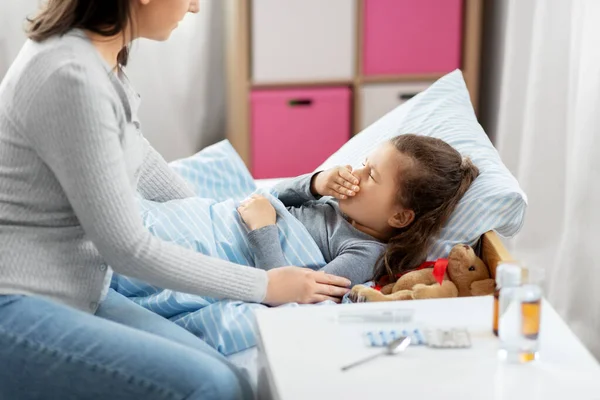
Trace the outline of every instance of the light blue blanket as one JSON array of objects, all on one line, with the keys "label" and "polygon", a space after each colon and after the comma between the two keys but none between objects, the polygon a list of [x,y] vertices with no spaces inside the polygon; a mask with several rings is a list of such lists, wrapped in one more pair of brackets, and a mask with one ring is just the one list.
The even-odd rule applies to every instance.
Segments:
[{"label": "light blue blanket", "polygon": [[[286,210],[285,206],[276,198],[276,193],[256,189],[256,185],[246,167],[228,141],[224,141],[203,150],[193,157],[172,163],[172,167],[192,184],[198,197],[159,203],[139,199],[139,203],[145,226],[156,236],[202,253],[251,267],[255,265],[253,252],[248,243],[247,230],[236,210],[238,203],[255,191],[268,197],[277,211],[281,245],[288,264],[316,269],[326,264],[318,247],[304,226]],[[204,340],[223,354],[228,355],[256,345],[253,311],[266,306],[238,301],[221,300],[185,294],[152,286],[138,280],[115,274],[112,284],[114,289],[142,306],[175,322]]]}]

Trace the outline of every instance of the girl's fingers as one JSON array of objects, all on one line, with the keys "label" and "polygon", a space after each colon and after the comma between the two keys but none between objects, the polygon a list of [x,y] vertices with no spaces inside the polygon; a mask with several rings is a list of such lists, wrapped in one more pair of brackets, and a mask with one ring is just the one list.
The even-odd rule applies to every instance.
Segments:
[{"label": "girl's fingers", "polygon": [[[349,196],[353,196],[357,193],[354,190],[348,189],[344,186],[344,182],[340,182],[342,183],[332,183],[331,188],[333,190],[337,192],[341,195]],[[355,186],[349,185],[351,189]]]},{"label": "girl's fingers", "polygon": [[330,184],[330,188],[339,195],[342,196],[354,196],[355,194],[354,192],[345,188],[341,185],[336,183]]},{"label": "girl's fingers", "polygon": [[354,190],[353,188],[355,187],[352,183],[346,180],[340,176],[338,176],[334,178],[334,180],[337,184],[341,185],[350,190]]},{"label": "girl's fingers", "polygon": [[[339,175],[345,180],[356,186],[357,185],[359,184],[359,179],[355,176],[353,175],[351,171],[343,168],[339,170]],[[356,189],[352,189],[356,191],[358,190]]]},{"label": "girl's fingers", "polygon": [[347,198],[347,196],[340,193],[331,188],[329,190],[329,196],[331,196],[337,199],[342,199],[342,200]]}]

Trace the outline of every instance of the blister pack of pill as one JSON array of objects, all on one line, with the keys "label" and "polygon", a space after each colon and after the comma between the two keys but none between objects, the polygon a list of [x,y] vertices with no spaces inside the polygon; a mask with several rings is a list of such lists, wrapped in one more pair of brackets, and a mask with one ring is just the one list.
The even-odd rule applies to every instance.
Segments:
[{"label": "blister pack of pill", "polygon": [[468,330],[464,328],[459,328],[441,329],[425,329],[424,332],[426,342],[429,347],[436,348],[446,348],[450,349],[465,348],[471,347],[471,342]]},{"label": "blister pack of pill", "polygon": [[395,329],[385,328],[387,329],[371,330],[364,332],[363,337],[366,346],[373,347],[385,347],[391,342],[401,337],[406,336],[411,337],[411,345],[425,345],[432,348],[440,349],[445,348],[452,349],[467,348],[471,347],[471,342],[468,330],[464,328],[452,328],[448,329],[434,328],[429,328],[423,329],[417,328]]},{"label": "blister pack of pill", "polygon": [[410,329],[388,329],[374,330],[365,331],[363,336],[365,344],[370,347],[385,347],[391,342],[403,336],[409,336],[411,339],[411,345],[421,345],[425,344],[425,337],[422,331],[418,328]]}]

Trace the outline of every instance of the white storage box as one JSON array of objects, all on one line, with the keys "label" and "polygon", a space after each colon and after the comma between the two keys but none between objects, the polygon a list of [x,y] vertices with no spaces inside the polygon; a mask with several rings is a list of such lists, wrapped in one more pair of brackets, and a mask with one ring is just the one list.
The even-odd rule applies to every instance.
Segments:
[{"label": "white storage box", "polygon": [[305,82],[350,80],[354,77],[356,28],[356,0],[252,0],[252,81],[256,84],[287,82]]},{"label": "white storage box", "polygon": [[430,86],[432,82],[409,82],[411,83],[391,84],[372,84],[364,85],[361,90],[361,130],[369,126],[387,113]]}]

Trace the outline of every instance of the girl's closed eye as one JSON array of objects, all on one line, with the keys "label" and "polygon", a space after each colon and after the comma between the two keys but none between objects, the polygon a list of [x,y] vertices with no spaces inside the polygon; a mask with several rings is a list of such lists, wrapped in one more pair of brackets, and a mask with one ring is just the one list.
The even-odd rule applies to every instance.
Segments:
[{"label": "girl's closed eye", "polygon": [[362,163],[363,166],[368,169],[369,176],[374,182],[375,180],[372,174],[372,170],[371,168],[367,168],[367,161],[366,161]]}]

